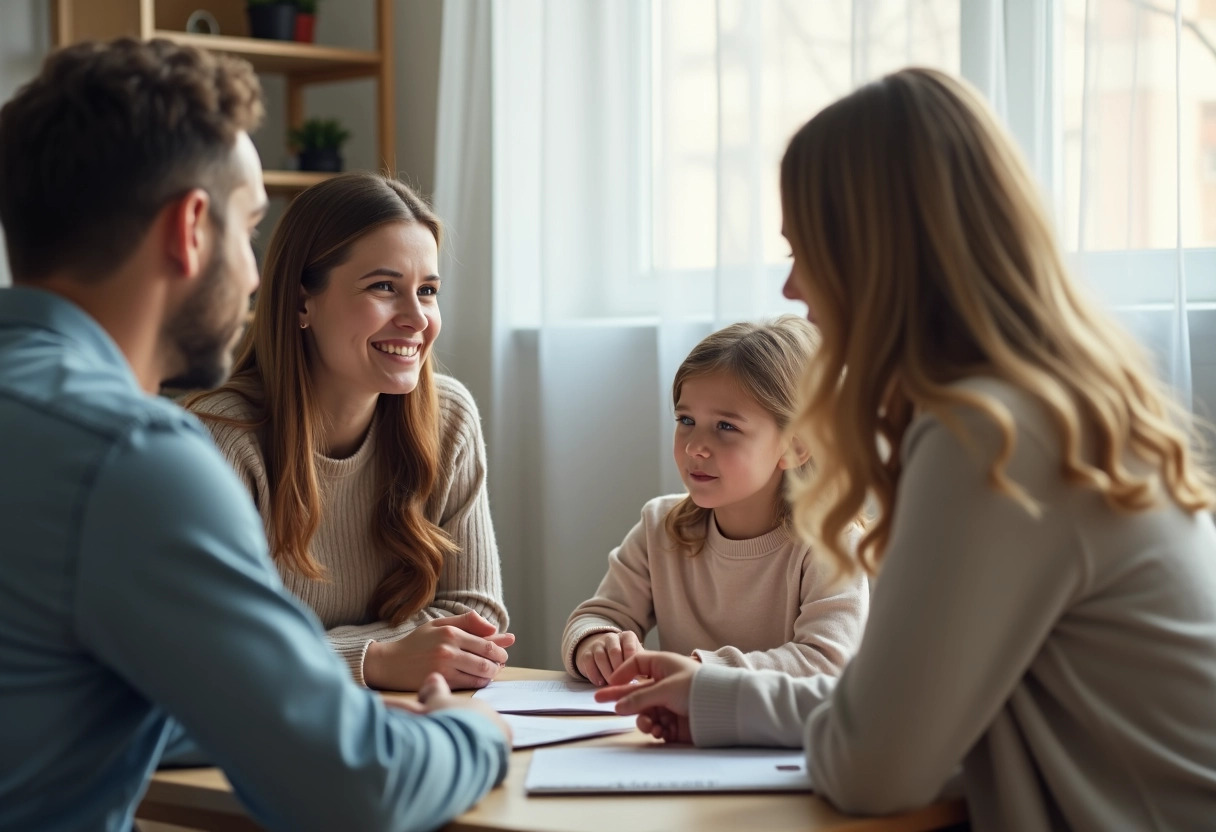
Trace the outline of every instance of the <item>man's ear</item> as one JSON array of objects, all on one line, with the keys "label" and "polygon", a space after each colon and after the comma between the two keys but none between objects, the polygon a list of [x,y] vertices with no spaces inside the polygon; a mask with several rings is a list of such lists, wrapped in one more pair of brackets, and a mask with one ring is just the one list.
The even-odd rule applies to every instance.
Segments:
[{"label": "man's ear", "polygon": [[783,470],[801,468],[810,458],[810,450],[798,435],[789,438],[787,450],[782,456],[779,462],[779,467]]},{"label": "man's ear", "polygon": [[179,275],[189,280],[201,273],[207,255],[206,251],[213,236],[213,230],[209,212],[211,196],[202,188],[195,188],[165,206],[166,256],[175,265]]}]

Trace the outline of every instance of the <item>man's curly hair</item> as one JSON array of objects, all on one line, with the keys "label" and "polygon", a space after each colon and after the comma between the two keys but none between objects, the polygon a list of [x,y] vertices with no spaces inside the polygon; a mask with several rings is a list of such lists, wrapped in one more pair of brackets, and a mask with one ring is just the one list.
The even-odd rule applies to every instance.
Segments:
[{"label": "man's curly hair", "polygon": [[240,131],[251,132],[261,123],[263,108],[260,85],[249,62],[160,39],[145,41],[124,38],[108,43],[82,43],[51,53],[37,76],[0,110],[0,210],[14,281],[31,283],[61,269],[103,277],[127,259],[165,203],[196,187],[210,193],[213,219],[223,226],[223,206],[237,181],[231,153]]}]

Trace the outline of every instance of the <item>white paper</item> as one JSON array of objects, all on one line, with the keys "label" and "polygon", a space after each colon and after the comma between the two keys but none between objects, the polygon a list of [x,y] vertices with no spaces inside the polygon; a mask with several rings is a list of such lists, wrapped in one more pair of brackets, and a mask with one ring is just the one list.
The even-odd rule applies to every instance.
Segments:
[{"label": "white paper", "polygon": [[578,747],[538,750],[534,752],[525,783],[525,791],[530,794],[556,794],[622,792],[808,792],[813,790],[802,750],[774,749],[704,749],[656,744],[643,746]]},{"label": "white paper", "polygon": [[495,681],[475,693],[474,697],[486,703],[501,713],[568,714],[615,714],[614,703],[599,703],[594,700],[595,686],[589,683],[570,680],[552,680],[548,681]]},{"label": "white paper", "polygon": [[503,718],[511,728],[514,736],[513,748],[518,749],[569,741],[591,737],[628,732],[633,730],[636,724],[636,718],[632,716],[618,716],[603,718],[568,718],[511,714],[502,714]]}]

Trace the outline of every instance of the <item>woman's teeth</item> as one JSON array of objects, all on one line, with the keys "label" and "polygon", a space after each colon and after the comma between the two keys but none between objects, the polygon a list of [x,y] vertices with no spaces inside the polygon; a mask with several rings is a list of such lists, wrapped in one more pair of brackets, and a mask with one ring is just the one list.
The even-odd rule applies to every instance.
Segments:
[{"label": "woman's teeth", "polygon": [[372,344],[378,350],[387,353],[400,356],[416,356],[419,350],[418,345],[400,346],[395,346],[384,344]]}]

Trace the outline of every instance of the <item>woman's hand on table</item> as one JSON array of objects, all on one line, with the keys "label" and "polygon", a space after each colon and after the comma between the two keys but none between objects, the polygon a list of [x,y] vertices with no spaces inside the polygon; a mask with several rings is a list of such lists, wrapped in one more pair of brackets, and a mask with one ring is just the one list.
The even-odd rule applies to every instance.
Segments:
[{"label": "woman's hand on table", "polygon": [[622,632],[611,632],[597,633],[583,638],[577,646],[575,653],[575,667],[584,677],[597,686],[605,685],[611,674],[627,660],[642,650],[641,644],[635,632],[626,630]]},{"label": "woman's hand on table", "polygon": [[[640,731],[667,742],[692,743],[689,716],[689,706],[692,680],[701,665],[697,660],[670,652],[642,651],[628,659],[612,673],[608,680],[609,686],[595,692],[595,699],[600,702],[616,701],[616,713],[624,715],[637,715],[637,726]],[[637,683],[631,681],[642,676]]]},{"label": "woman's hand on table", "polygon": [[364,680],[370,688],[388,690],[419,691],[429,674],[438,673],[451,689],[473,689],[485,687],[506,663],[508,658],[505,648],[514,643],[515,637],[510,633],[499,633],[494,625],[475,612],[428,621],[403,638],[390,642],[371,642],[364,658]]},{"label": "woman's hand on table", "polygon": [[504,734],[509,748],[513,742],[513,735],[509,726],[495,710],[482,702],[472,698],[454,696],[444,677],[435,671],[426,677],[419,689],[417,701],[384,698],[385,705],[421,715],[433,714],[440,711],[452,709],[460,709],[476,711],[490,719]]}]

